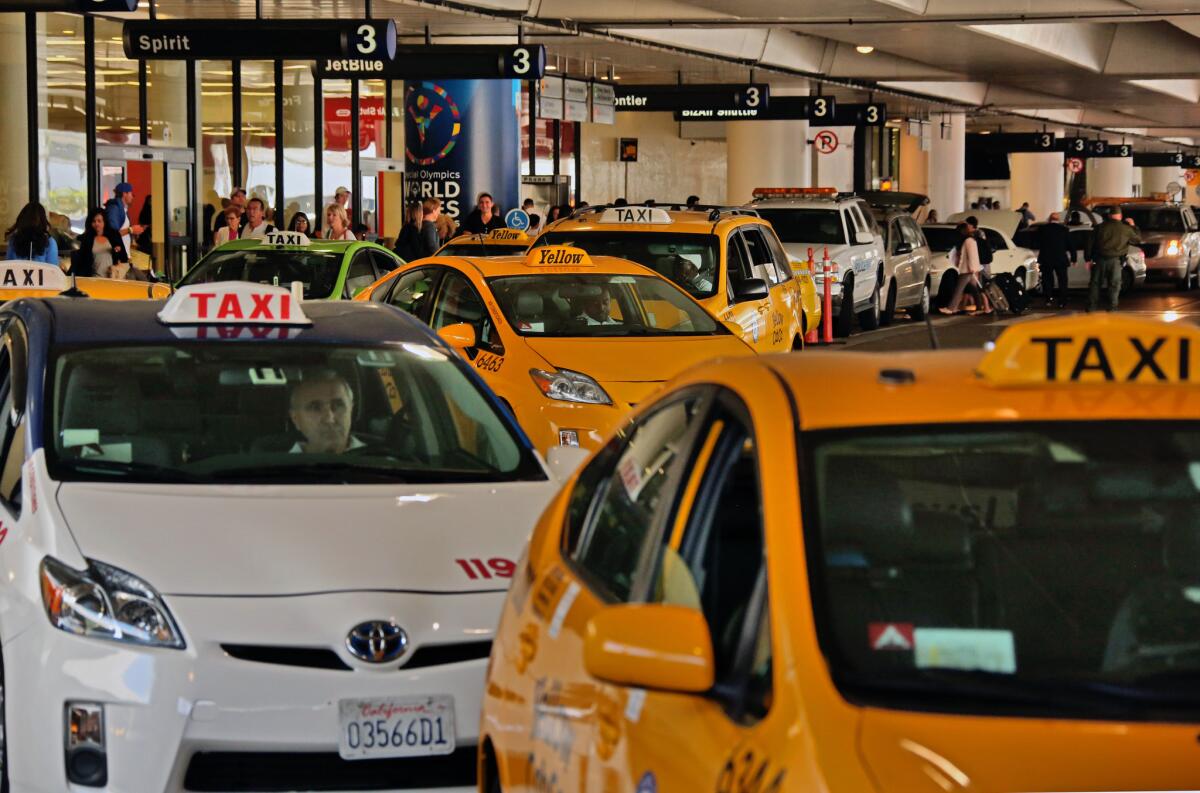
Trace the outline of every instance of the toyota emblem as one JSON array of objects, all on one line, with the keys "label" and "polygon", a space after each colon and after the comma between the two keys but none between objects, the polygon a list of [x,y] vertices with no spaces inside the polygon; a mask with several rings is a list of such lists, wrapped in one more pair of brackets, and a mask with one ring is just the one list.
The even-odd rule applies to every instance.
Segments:
[{"label": "toyota emblem", "polygon": [[346,647],[353,656],[368,663],[379,664],[391,662],[399,658],[407,650],[408,638],[404,630],[390,621],[375,620],[357,624],[349,633],[346,640]]}]

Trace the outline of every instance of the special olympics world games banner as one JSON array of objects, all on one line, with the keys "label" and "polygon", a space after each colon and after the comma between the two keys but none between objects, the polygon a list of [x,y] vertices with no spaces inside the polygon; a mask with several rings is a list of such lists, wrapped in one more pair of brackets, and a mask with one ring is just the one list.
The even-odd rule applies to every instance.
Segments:
[{"label": "special olympics world games banner", "polygon": [[478,192],[490,192],[502,213],[519,206],[520,158],[518,114],[520,82],[513,80],[496,79],[492,80],[429,80],[407,82],[405,89],[406,190],[410,197],[436,197],[442,199],[444,211],[461,222],[474,208]]}]

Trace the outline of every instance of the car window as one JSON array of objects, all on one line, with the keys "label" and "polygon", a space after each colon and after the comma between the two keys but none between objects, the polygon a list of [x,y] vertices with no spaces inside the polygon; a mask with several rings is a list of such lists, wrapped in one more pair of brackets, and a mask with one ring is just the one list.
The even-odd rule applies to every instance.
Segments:
[{"label": "car window", "polygon": [[864,201],[857,201],[854,205],[858,212],[862,222],[861,229],[869,233],[874,233],[876,225],[874,217],[869,205]]},{"label": "car window", "polygon": [[760,228],[763,237],[766,241],[776,265],[781,281],[786,282],[793,277],[791,270],[790,258],[775,232],[765,228]]},{"label": "car window", "polygon": [[753,277],[750,264],[740,234],[734,233],[729,238],[727,244],[727,287],[729,300],[733,303],[735,287],[744,280]]},{"label": "car window", "polygon": [[226,250],[219,248],[206,256],[180,280],[179,286],[226,281],[240,281],[287,286],[296,281],[302,282],[304,299],[323,299],[332,297],[341,271],[343,256],[342,252],[266,248]]},{"label": "car window", "polygon": [[442,280],[434,306],[430,325],[435,331],[452,324],[465,323],[471,325],[475,330],[478,346],[498,354],[503,354],[503,347],[496,332],[494,324],[479,294],[467,278],[455,270],[449,270]]},{"label": "car window", "polygon": [[901,219],[901,229],[905,239],[915,248],[926,247],[926,242],[923,232],[912,218],[906,217]]},{"label": "car window", "polygon": [[374,265],[376,276],[376,280],[383,277],[401,265],[398,260],[388,253],[380,250],[370,250],[369,253]]},{"label": "car window", "polygon": [[1190,207],[1183,210],[1186,227],[1188,231],[1196,231],[1198,226],[1197,220],[1192,209]]},{"label": "car window", "polygon": [[766,576],[762,499],[755,441],[743,406],[720,405],[699,432],[701,457],[711,449],[711,455],[687,475],[686,493],[696,493],[693,503],[685,503],[666,533],[648,601],[696,608],[704,614],[712,639],[717,687],[746,689],[747,697],[739,700],[734,717],[757,721],[769,710],[771,686],[771,641],[763,612]]},{"label": "car window", "polygon": [[994,251],[998,251],[1007,250],[1008,246],[1003,237],[998,231],[990,228],[982,228],[981,230],[984,234],[987,241]]},{"label": "car window", "polygon": [[887,241],[889,254],[894,254],[901,243],[905,242],[899,219],[893,219],[888,225]]},{"label": "car window", "polygon": [[698,395],[687,395],[660,407],[635,422],[626,432],[616,435],[583,470],[570,497],[564,551],[580,574],[603,596],[622,603],[630,599],[638,572],[648,563],[668,506],[674,502],[679,488],[680,457],[690,445],[690,430],[701,409],[702,401]]},{"label": "car window", "polygon": [[2,435],[0,442],[0,500],[18,518],[21,512],[21,472],[24,459],[24,428],[26,424],[23,417],[16,426],[12,420],[14,400],[12,361],[9,350],[10,344],[24,344],[23,338],[13,338],[10,333],[6,338],[12,340],[0,347],[0,431]]},{"label": "car window", "polygon": [[842,215],[836,208],[777,208],[765,207],[757,210],[762,218],[771,224],[777,237],[784,242],[800,245],[840,245],[846,241]]},{"label": "car window", "polygon": [[749,254],[754,276],[766,280],[768,284],[777,284],[781,280],[774,264],[773,256],[760,232],[754,227],[741,228],[741,234]]},{"label": "car window", "polygon": [[369,251],[359,251],[354,256],[348,269],[345,282],[345,297],[350,298],[362,289],[368,287],[378,279]]},{"label": "car window", "polygon": [[424,320],[428,317],[428,307],[437,272],[434,268],[421,268],[401,274],[395,278],[386,302]]}]

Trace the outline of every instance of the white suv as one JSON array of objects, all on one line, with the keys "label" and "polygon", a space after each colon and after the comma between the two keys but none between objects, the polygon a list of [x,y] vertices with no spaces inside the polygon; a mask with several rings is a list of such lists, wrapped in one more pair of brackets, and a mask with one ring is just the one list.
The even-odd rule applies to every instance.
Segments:
[{"label": "white suv", "polygon": [[847,196],[825,188],[766,188],[754,190],[754,200],[748,205],[771,223],[791,258],[807,262],[810,249],[815,263],[813,277],[820,295],[823,288],[824,278],[821,264],[826,250],[831,261],[835,263],[831,288],[835,331],[842,336],[850,334],[856,313],[860,327],[870,330],[879,327],[883,310],[883,276],[884,244],[868,205],[861,197]]}]

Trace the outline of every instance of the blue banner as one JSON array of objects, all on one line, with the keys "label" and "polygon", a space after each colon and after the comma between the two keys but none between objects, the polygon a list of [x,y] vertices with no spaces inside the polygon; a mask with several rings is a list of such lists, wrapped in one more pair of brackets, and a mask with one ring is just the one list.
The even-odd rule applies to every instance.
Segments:
[{"label": "blue banner", "polygon": [[520,155],[518,113],[520,82],[513,80],[425,80],[406,83],[404,104],[406,161],[406,192],[409,197],[437,197],[443,201],[443,211],[460,222],[475,208],[477,193],[488,192],[493,196],[499,215],[519,205],[520,173]]}]

